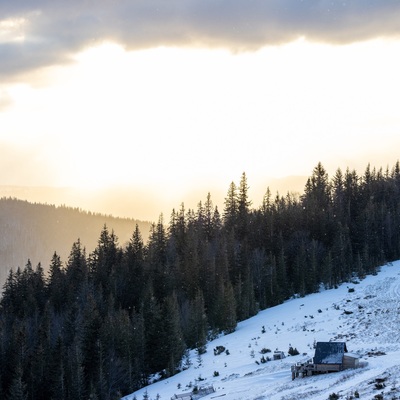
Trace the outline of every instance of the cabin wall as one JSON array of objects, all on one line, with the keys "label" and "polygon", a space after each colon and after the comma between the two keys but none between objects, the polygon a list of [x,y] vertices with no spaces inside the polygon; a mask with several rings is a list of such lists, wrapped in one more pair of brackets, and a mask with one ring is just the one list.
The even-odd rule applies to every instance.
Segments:
[{"label": "cabin wall", "polygon": [[341,365],[339,364],[315,364],[315,371],[318,372],[337,372],[341,370]]},{"label": "cabin wall", "polygon": [[359,365],[359,359],[355,357],[346,356],[345,354],[343,361],[343,365],[344,369],[351,368],[357,368]]}]

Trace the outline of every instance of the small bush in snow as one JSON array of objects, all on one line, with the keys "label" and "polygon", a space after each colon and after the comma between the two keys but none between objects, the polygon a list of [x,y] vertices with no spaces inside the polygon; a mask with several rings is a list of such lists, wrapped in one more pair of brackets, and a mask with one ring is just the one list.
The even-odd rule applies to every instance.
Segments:
[{"label": "small bush in snow", "polygon": [[223,346],[217,346],[214,350],[214,355],[219,355],[223,352],[225,351],[225,347]]},{"label": "small bush in snow", "polygon": [[270,352],[272,351],[268,348],[262,348],[260,351],[261,354],[265,354]]},{"label": "small bush in snow", "polygon": [[296,349],[298,348],[289,347],[288,354],[292,356],[298,355],[300,354],[298,350]]},{"label": "small bush in snow", "polygon": [[266,331],[265,326],[262,326],[262,328],[261,333],[265,333]]}]

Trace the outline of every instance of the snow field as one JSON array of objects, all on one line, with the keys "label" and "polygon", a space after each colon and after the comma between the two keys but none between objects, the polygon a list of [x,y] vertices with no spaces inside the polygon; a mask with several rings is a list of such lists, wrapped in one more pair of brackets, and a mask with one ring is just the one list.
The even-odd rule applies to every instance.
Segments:
[{"label": "snow field", "polygon": [[[201,398],[205,400],[221,397],[225,400],[293,400],[301,399],[320,400],[328,399],[330,394],[335,393],[344,399],[351,398],[357,390],[361,398],[373,399],[377,394],[382,394],[384,399],[400,399],[400,261],[382,267],[377,276],[368,276],[363,280],[342,284],[338,289],[326,290],[301,298],[292,299],[278,306],[262,311],[251,319],[239,323],[235,332],[218,338],[207,344],[207,352],[199,357],[194,350],[189,353],[190,367],[176,375],[165,380],[159,381],[128,396],[124,400],[142,399],[145,393],[153,400],[159,395],[161,400],[169,400],[173,395],[190,391],[194,386],[213,385],[217,392]],[[358,354],[360,358],[360,368],[336,373],[320,375],[292,381],[290,367],[295,363],[312,358],[314,354],[313,344],[318,341],[345,341],[349,352]],[[279,360],[261,363],[261,349],[280,350],[287,354],[290,345],[298,350],[300,355]],[[229,352],[214,356],[213,348],[223,345]],[[272,353],[265,353],[265,357],[272,357]]]}]

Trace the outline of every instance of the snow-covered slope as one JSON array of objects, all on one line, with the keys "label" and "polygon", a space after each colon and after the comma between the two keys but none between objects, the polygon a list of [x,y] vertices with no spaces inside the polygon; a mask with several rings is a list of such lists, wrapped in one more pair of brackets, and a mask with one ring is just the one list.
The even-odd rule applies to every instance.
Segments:
[{"label": "snow-covered slope", "polygon": [[[201,398],[205,400],[221,397],[225,400],[284,400],[307,399],[324,400],[334,393],[345,399],[352,398],[357,391],[361,399],[372,399],[383,392],[383,399],[400,398],[400,261],[383,267],[377,276],[367,276],[363,281],[343,284],[339,288],[288,301],[283,304],[263,311],[251,319],[241,322],[234,333],[220,337],[208,344],[206,353],[200,357],[194,352],[190,353],[190,368],[170,378],[153,384],[124,398],[141,400],[146,392],[150,399],[169,400],[173,395],[191,391],[195,384],[199,387],[213,385],[216,392]],[[349,352],[359,354],[361,368],[300,379],[291,380],[291,365],[312,358],[314,354],[313,344],[318,341],[345,341]],[[262,349],[281,350],[287,353],[290,346],[298,350],[300,355],[287,357],[282,360],[261,363]],[[224,346],[228,351],[215,356],[213,350],[218,346]],[[265,357],[272,357],[272,353],[266,353]],[[382,378],[383,382],[375,380]]]}]

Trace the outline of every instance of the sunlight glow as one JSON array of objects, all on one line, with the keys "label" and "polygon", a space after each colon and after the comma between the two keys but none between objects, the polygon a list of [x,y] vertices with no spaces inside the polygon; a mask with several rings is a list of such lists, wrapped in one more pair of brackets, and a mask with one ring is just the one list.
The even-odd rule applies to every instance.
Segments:
[{"label": "sunlight glow", "polygon": [[[380,40],[343,46],[330,46],[300,40],[286,45],[264,48],[256,52],[233,54],[223,50],[161,48],[130,52],[113,43],[104,43],[76,55],[74,64],[46,69],[37,73],[37,86],[15,85],[3,86],[13,103],[0,115],[0,142],[15,145],[24,145],[36,151],[38,162],[51,167],[50,178],[43,174],[30,184],[99,188],[118,185],[158,188],[171,195],[181,196],[202,183],[205,193],[216,185],[224,188],[244,171],[253,181],[264,182],[266,177],[283,177],[291,175],[309,175],[318,161],[322,161],[331,174],[337,167],[364,168],[368,163],[393,164],[398,157],[400,117],[397,108],[397,95],[400,91],[400,82],[398,78],[400,43]],[[13,30],[15,25],[2,21],[3,32],[10,25]]]}]

